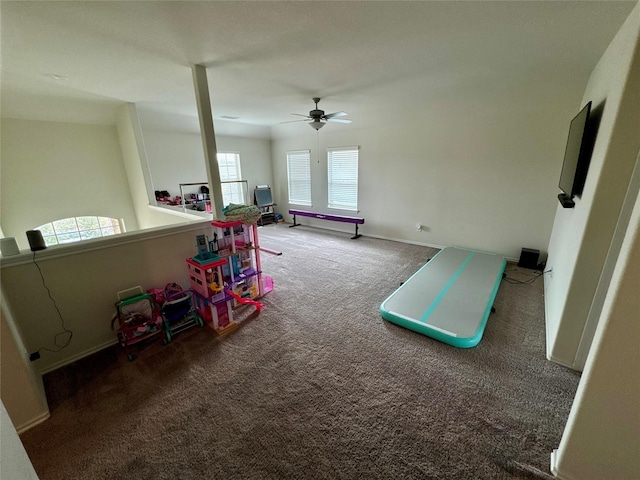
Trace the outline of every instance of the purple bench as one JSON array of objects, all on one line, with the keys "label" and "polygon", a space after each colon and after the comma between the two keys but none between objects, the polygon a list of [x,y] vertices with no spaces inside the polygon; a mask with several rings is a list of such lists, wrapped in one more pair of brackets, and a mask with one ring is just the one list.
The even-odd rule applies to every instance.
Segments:
[{"label": "purple bench", "polygon": [[296,222],[296,216],[304,216],[323,220],[327,220],[355,224],[355,236],[351,237],[352,239],[356,239],[361,236],[358,232],[358,224],[364,224],[364,218],[340,215],[315,213],[301,210],[290,209],[288,214],[293,215],[293,224],[289,226],[290,228],[302,225]]}]

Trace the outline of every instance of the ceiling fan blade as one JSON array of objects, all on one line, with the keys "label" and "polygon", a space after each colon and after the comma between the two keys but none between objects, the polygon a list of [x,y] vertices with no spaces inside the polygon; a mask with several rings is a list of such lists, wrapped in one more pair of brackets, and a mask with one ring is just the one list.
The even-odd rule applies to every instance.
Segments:
[{"label": "ceiling fan blade", "polygon": [[302,116],[306,118],[311,118],[310,116],[301,114],[293,113],[291,113],[291,115],[300,116]]},{"label": "ceiling fan blade", "polygon": [[290,121],[280,122],[280,124],[292,123],[299,122],[308,121],[311,119],[301,119],[299,120],[294,120]]},{"label": "ceiling fan blade", "polygon": [[352,123],[352,121],[347,119],[341,119],[331,118],[327,118],[327,122],[336,123],[343,123],[345,124]]},{"label": "ceiling fan blade", "polygon": [[337,112],[325,115],[326,120],[327,119],[335,117],[340,117],[349,115],[348,114],[348,113],[341,111],[339,112]]}]

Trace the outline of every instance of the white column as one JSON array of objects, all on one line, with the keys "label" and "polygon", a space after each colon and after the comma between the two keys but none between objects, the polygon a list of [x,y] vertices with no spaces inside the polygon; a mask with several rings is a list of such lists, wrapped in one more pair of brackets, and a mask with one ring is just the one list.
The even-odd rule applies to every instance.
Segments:
[{"label": "white column", "polygon": [[201,134],[203,145],[206,168],[210,190],[210,197],[213,203],[212,213],[216,219],[225,219],[222,212],[223,206],[222,190],[217,157],[217,150],[209,92],[207,79],[206,68],[201,65],[192,65],[192,72],[194,83],[194,87],[199,116]]}]

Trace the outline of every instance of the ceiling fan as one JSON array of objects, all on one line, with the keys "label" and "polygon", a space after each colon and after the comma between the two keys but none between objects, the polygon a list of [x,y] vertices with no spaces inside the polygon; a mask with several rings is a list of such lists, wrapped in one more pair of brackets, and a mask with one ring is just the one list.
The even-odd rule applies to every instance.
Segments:
[{"label": "ceiling fan", "polygon": [[301,121],[310,121],[310,125],[316,130],[318,130],[324,126],[326,122],[339,123],[351,123],[352,120],[336,118],[349,115],[345,112],[341,111],[328,114],[318,108],[318,104],[321,99],[317,97],[312,99],[315,104],[315,109],[311,110],[308,115],[298,114],[292,113],[292,115],[303,116],[305,120],[296,120],[289,122],[282,122],[285,123],[289,123]]}]

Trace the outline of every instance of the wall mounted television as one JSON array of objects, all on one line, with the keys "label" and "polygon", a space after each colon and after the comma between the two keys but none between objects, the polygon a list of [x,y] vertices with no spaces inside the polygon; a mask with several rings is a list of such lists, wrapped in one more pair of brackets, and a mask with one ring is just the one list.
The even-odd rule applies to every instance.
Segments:
[{"label": "wall mounted television", "polygon": [[558,196],[559,201],[564,208],[573,208],[575,205],[573,198],[582,194],[590,161],[591,151],[590,147],[591,141],[589,137],[588,128],[592,102],[588,102],[572,120],[570,124],[564,159],[559,184],[559,188],[563,191]]}]

